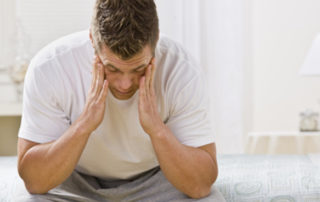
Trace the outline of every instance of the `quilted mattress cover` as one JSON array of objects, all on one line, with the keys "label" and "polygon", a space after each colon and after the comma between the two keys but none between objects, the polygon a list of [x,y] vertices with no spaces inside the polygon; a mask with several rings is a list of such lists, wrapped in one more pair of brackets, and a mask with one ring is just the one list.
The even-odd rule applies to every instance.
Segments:
[{"label": "quilted mattress cover", "polygon": [[[319,163],[308,155],[252,155],[239,154],[235,155],[218,155],[219,169],[219,176],[215,184],[225,197],[226,201],[235,202],[320,202],[320,168]],[[0,157],[0,202],[13,201],[12,196],[13,196],[17,186],[23,186],[22,180],[19,178],[16,167],[17,161],[17,157]]]}]

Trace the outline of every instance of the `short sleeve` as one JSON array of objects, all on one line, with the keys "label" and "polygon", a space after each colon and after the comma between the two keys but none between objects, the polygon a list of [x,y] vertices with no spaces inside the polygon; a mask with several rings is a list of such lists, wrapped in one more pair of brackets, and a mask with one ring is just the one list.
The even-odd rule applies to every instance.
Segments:
[{"label": "short sleeve", "polygon": [[[61,108],[58,103],[56,98],[57,96],[52,83],[50,83],[46,76],[50,76],[51,72],[47,72],[44,74],[41,70],[44,68],[35,67],[31,64],[25,79],[23,99],[23,109],[21,123],[19,131],[19,137],[35,142],[40,143],[44,143],[52,141],[57,139],[67,130],[70,125],[70,121]],[[53,69],[51,68],[47,68],[44,70]]]},{"label": "short sleeve", "polygon": [[210,123],[209,114],[209,99],[208,94],[205,90],[204,79],[200,74],[195,74],[191,80],[181,89],[175,89],[176,96],[173,95],[168,103],[171,103],[170,111],[170,115],[168,120],[166,124],[181,143],[190,146],[197,147],[205,145],[214,142],[214,138],[212,130]]}]

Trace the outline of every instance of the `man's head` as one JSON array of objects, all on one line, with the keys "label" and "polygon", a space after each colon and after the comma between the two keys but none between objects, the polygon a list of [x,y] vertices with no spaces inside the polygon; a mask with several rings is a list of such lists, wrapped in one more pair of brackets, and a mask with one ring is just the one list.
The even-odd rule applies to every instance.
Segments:
[{"label": "man's head", "polygon": [[105,67],[105,71],[109,84],[110,89],[115,96],[119,99],[128,99],[134,94],[139,87],[139,78],[144,75],[144,70],[154,56],[156,46],[159,34],[158,18],[155,4],[153,0],[97,0],[91,25],[90,34],[96,53]]}]

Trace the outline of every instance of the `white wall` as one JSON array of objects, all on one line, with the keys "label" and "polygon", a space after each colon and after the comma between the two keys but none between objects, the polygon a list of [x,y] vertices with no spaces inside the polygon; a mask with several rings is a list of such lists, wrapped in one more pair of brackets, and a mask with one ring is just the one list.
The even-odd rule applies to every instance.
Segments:
[{"label": "white wall", "polygon": [[302,64],[307,51],[311,43],[317,32],[320,32],[320,1],[316,0],[251,0],[251,55],[252,75],[253,80],[252,84],[253,110],[252,124],[249,130],[254,131],[291,131],[298,130],[299,120],[299,113],[306,108],[319,109],[319,105],[317,101],[320,97],[320,77],[301,77],[298,75],[299,69]]},{"label": "white wall", "polygon": [[[17,100],[14,87],[8,76],[6,71],[1,66],[8,66],[13,63],[15,54],[25,54],[29,57],[33,57],[36,52],[48,43],[64,35],[77,31],[89,28],[94,0],[70,0],[66,1],[58,0],[6,0],[0,0],[0,70],[0,95],[0,104],[4,102],[14,102]],[[16,116],[8,116],[4,117],[0,117],[0,155],[16,155],[16,146],[18,131],[20,124],[20,117]],[[25,43],[16,43],[18,39],[22,39]]]},{"label": "white wall", "polygon": [[[246,0],[245,8],[247,12],[245,17],[248,21],[245,28],[246,43],[248,51],[245,60],[246,65],[244,69],[244,85],[245,89],[244,96],[244,126],[245,132],[278,131],[292,131],[298,129],[299,119],[299,113],[306,108],[313,108],[319,110],[320,106],[316,103],[320,96],[320,77],[300,77],[298,73],[307,51],[316,33],[320,31],[320,0]],[[74,0],[70,1],[52,0],[44,2],[40,0],[18,0],[18,13],[30,27],[25,30],[31,38],[32,45],[30,49],[31,55],[51,40],[74,31],[88,27],[90,19],[93,0]],[[6,135],[10,137],[15,136],[20,119],[17,117],[13,119],[9,118],[0,118],[0,136]],[[10,16],[14,19],[14,0],[0,0],[0,23],[4,24]],[[14,100],[14,93],[8,92],[4,93],[0,86],[0,92],[7,96],[0,99]],[[0,44],[4,44],[3,37],[5,32],[1,26],[0,37]],[[73,19],[78,22],[65,20],[69,14],[75,14]],[[47,25],[40,20],[45,12]],[[4,56],[0,54],[0,62],[4,62]],[[58,10],[62,4],[66,10]],[[36,12],[36,10],[42,6],[42,12]],[[11,30],[13,24],[6,24]],[[9,128],[3,126],[15,126],[15,129]],[[180,18],[172,22],[180,22]],[[33,7],[32,2],[39,7]],[[65,15],[64,19],[60,15]],[[5,142],[1,140],[2,145]],[[4,81],[0,79],[0,83]]]}]

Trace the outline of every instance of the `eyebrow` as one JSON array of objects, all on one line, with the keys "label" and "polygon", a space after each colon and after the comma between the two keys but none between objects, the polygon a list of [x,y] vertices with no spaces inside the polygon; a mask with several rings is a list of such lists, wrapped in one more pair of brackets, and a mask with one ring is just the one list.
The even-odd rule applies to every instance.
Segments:
[{"label": "eyebrow", "polygon": [[[116,70],[121,72],[121,70],[110,63],[108,63],[103,66],[108,66],[112,68],[116,69]],[[132,70],[133,71],[135,71],[139,69],[143,68],[147,66],[147,64],[143,64],[141,65],[140,65]]]}]

